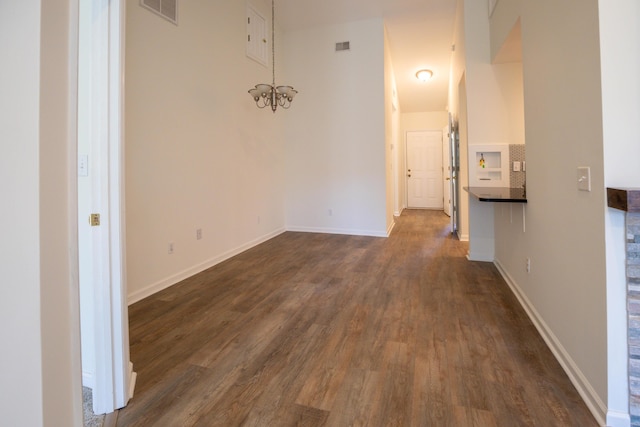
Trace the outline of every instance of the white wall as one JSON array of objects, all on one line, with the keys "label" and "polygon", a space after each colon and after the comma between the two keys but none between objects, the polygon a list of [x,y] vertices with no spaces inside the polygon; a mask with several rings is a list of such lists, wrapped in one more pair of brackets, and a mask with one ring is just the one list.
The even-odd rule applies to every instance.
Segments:
[{"label": "white wall", "polygon": [[[280,110],[276,113],[258,109],[246,91],[257,84],[271,81],[271,70],[245,56],[245,2],[213,2],[201,0],[181,3],[178,27],[140,7],[139,2],[127,2],[126,91],[126,169],[127,253],[129,300],[133,302],[223,260],[284,230],[284,147],[282,125],[290,125],[292,110]],[[283,84],[281,60],[276,65],[278,84]],[[266,17],[271,15],[262,2],[254,2]],[[303,100],[312,95],[304,88],[298,97]],[[275,41],[279,56],[283,46],[282,39]],[[168,242],[174,242],[174,254],[168,255]],[[197,228],[202,228],[203,240],[196,240]],[[297,81],[286,81],[290,85],[297,86]]]},{"label": "white wall", "polygon": [[505,44],[513,28],[516,24],[521,15],[522,0],[508,0],[500,1],[499,7],[496,6],[490,18],[490,44],[491,58],[495,59],[496,57],[505,46]]},{"label": "white wall", "polygon": [[465,1],[458,1],[456,11],[453,39],[454,50],[451,59],[449,98],[448,102],[451,114],[458,123],[459,135],[459,153],[460,169],[457,176],[458,204],[457,234],[461,240],[469,240],[469,203],[468,194],[461,189],[468,184],[468,167],[467,160],[468,156],[467,149],[468,144],[467,119],[467,109],[466,78],[465,74],[466,66],[465,14]]},{"label": "white wall", "polygon": [[[385,144],[384,26],[381,18],[288,32],[285,37],[285,80],[300,90],[294,107],[287,112],[286,135],[287,146],[286,185],[286,221],[288,229],[299,230],[384,236],[387,232],[387,160]],[[335,52],[335,42],[350,41],[351,51]]]},{"label": "white wall", "polygon": [[397,208],[399,200],[398,187],[398,170],[399,158],[398,141],[400,116],[399,103],[397,96],[397,89],[393,65],[386,28],[384,28],[384,101],[385,123],[385,155],[386,187],[386,225],[387,233],[390,233],[395,223],[394,218],[394,213],[398,212]]},{"label": "white wall", "polygon": [[523,73],[522,71],[523,67],[521,62],[513,62],[515,63],[493,64],[493,72],[501,102],[500,108],[496,113],[499,120],[506,129],[506,136],[505,143],[510,144],[525,144],[524,105]]},{"label": "white wall", "polygon": [[[640,4],[633,0],[600,0],[599,5],[600,49],[602,80],[602,96],[604,151],[604,178],[606,187],[640,187],[640,170],[637,166],[640,153],[640,123],[637,119],[640,115],[640,30],[637,24],[640,20]],[[605,212],[607,279],[607,303],[609,364],[608,389],[608,425],[621,427],[628,418],[627,353],[626,343],[627,337],[625,261],[625,248],[626,234],[623,212],[607,208]]]},{"label": "white wall", "polygon": [[436,112],[426,112],[406,113],[402,113],[401,120],[402,131],[406,134],[407,131],[434,130],[441,130],[448,125],[448,113],[445,111],[438,111]]},{"label": "white wall", "polygon": [[71,19],[75,2],[64,0],[43,1],[0,2],[0,55],[3,59],[3,77],[0,81],[0,127],[5,145],[0,161],[0,194],[3,204],[0,214],[0,246],[2,287],[0,301],[0,339],[5,350],[0,353],[0,384],[2,423],[8,425],[51,426],[55,425],[82,426],[77,282],[73,277],[75,261],[73,256],[75,213],[69,210],[70,200],[75,192],[70,174],[75,150],[70,90],[73,86],[73,55],[69,50]]},{"label": "white wall", "polygon": [[[43,390],[41,361],[42,353],[40,314],[39,219],[39,170],[38,166],[39,144],[39,71],[40,29],[39,25],[40,2],[3,2],[0,8],[0,39],[6,41],[20,38],[23,51],[10,43],[1,43],[0,47],[3,63],[7,61],[0,84],[3,92],[0,118],[2,125],[3,139],[8,145],[0,159],[0,175],[3,183],[13,183],[11,187],[3,185],[0,189],[4,206],[0,213],[3,238],[0,242],[0,254],[4,261],[0,264],[4,284],[0,300],[3,347],[15,350],[1,352],[3,398],[0,403],[6,414],[15,414],[14,424],[42,425]],[[8,103],[13,99],[21,102]],[[27,395],[30,402],[25,402]]]},{"label": "white wall", "polygon": [[[548,0],[521,3],[517,0],[501,0],[491,21],[492,40],[497,40],[493,33],[506,34],[517,19],[517,11],[521,8],[523,65],[524,118],[527,152],[527,206],[496,207],[496,259],[570,376],[600,422],[604,425],[607,397],[607,336],[604,211],[603,135],[601,106],[598,14],[597,1],[559,2]],[[577,166],[591,166],[592,189],[591,193],[577,191],[576,170]],[[531,273],[526,274],[525,258],[531,258]],[[492,112],[485,107],[477,116],[481,118]],[[468,110],[471,117],[480,107]]]}]

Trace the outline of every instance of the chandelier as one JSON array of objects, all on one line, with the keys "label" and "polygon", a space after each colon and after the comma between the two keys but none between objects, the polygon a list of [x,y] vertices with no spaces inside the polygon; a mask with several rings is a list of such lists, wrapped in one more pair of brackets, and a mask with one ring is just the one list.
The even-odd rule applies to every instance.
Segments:
[{"label": "chandelier", "polygon": [[275,81],[275,11],[274,0],[272,0],[272,14],[271,18],[272,30],[272,41],[271,45],[272,49],[272,84],[259,84],[248,91],[256,103],[259,108],[264,108],[270,106],[274,114],[278,106],[288,109],[297,92],[292,86],[276,86]]}]

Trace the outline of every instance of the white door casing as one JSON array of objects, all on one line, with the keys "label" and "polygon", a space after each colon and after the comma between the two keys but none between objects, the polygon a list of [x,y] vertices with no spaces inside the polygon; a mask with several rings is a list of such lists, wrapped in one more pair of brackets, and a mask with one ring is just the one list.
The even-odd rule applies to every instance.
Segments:
[{"label": "white door casing", "polygon": [[451,177],[452,173],[450,148],[449,139],[449,131],[448,126],[443,129],[442,138],[442,160],[443,168],[442,166],[443,184],[443,193],[444,213],[450,217],[452,208],[451,205]]},{"label": "white door casing", "polygon": [[406,133],[407,173],[407,202],[409,208],[443,209],[442,158],[442,131],[411,131]]},{"label": "white door casing", "polygon": [[[88,68],[80,68],[80,73],[89,73],[90,96],[81,101],[80,108],[89,109],[91,155],[89,164],[91,185],[91,200],[78,200],[79,205],[90,203],[92,213],[100,213],[100,224],[89,231],[91,258],[93,267],[92,282],[93,301],[80,308],[93,316],[93,340],[92,367],[93,409],[96,414],[108,413],[125,406],[132,395],[135,378],[129,356],[128,317],[127,310],[124,257],[124,212],[123,109],[124,15],[124,0],[92,0],[84,5],[91,8],[90,14],[81,14],[81,19],[90,19],[90,30],[80,36],[90,38],[91,48],[86,57],[79,62],[90,64]],[[78,218],[84,222],[88,218]],[[86,122],[78,126],[87,126]]]}]

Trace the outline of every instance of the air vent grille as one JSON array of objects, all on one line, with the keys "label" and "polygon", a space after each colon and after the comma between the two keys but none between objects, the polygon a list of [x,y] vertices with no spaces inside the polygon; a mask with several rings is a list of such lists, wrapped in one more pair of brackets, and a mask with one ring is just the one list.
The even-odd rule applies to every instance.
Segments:
[{"label": "air vent grille", "polygon": [[335,51],[337,52],[342,51],[346,51],[350,50],[350,43],[349,41],[346,41],[342,42],[337,42],[335,46]]},{"label": "air vent grille", "polygon": [[147,9],[157,14],[171,22],[177,25],[178,13],[178,0],[140,0],[140,4]]}]

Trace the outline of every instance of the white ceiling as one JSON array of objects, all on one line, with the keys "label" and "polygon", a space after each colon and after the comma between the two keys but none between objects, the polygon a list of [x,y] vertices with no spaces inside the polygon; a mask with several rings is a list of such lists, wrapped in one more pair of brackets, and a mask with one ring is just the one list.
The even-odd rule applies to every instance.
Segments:
[{"label": "white ceiling", "polygon": [[[276,22],[284,31],[310,27],[379,17],[383,17],[387,31],[398,91],[400,107],[403,113],[408,112],[443,111],[447,108],[448,83],[456,4],[456,0],[276,0]],[[421,83],[415,77],[415,72],[422,68],[431,69],[435,74],[429,82]]]}]

